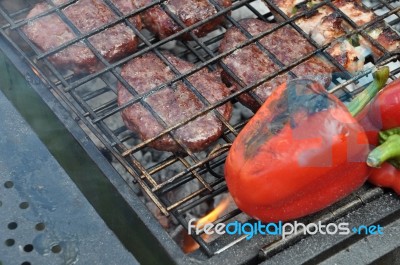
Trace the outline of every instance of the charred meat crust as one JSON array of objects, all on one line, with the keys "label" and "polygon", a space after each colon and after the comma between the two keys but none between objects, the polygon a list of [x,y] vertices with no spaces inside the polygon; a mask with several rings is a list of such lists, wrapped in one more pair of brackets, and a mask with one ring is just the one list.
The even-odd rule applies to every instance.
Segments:
[{"label": "charred meat crust", "polygon": [[[151,94],[143,99],[169,127],[177,124],[202,111],[206,107],[183,82],[180,81]],[[133,59],[123,66],[121,75],[140,95],[156,87],[173,79],[175,75],[169,67],[165,65],[159,57],[153,53],[148,53],[140,57]],[[223,132],[223,125],[213,112],[209,112],[172,131],[175,137],[193,152],[201,151],[210,145],[220,137]],[[143,141],[156,136],[164,130],[153,115],[140,103],[136,103],[122,110],[122,118],[127,127],[138,135]],[[208,100],[211,104],[224,98],[229,95],[230,91],[222,82],[219,75],[206,69],[202,69],[187,78],[190,83]],[[183,152],[182,148],[167,134],[148,144],[149,146],[159,150],[175,152]],[[171,64],[175,66],[183,74],[195,66],[168,53],[163,53]],[[123,105],[134,97],[122,84],[118,84],[118,105]],[[232,105],[228,102],[217,109],[227,121],[231,118]]]},{"label": "charred meat crust", "polygon": [[[239,49],[222,60],[246,85],[254,84],[269,75],[279,70],[279,66],[275,63],[255,44],[252,44]],[[301,35],[288,25],[260,39],[259,43],[273,54],[284,64],[288,65],[294,62],[300,58],[312,52],[315,49]],[[320,56],[314,56],[293,68],[292,72],[299,77],[307,77],[322,83],[326,87],[331,83],[331,73],[336,69],[332,65]],[[235,47],[247,39],[238,27],[231,27],[226,33],[220,45],[220,52],[226,51]],[[288,81],[289,75],[285,74],[276,77],[255,88],[253,91],[263,102],[271,94],[273,89],[284,82]],[[255,19],[244,19],[239,22],[241,26],[254,36],[270,29],[276,25],[272,23],[268,23]],[[260,106],[249,94],[245,93],[239,96],[238,100],[255,112]],[[223,81],[234,86],[234,91],[239,90],[239,86],[228,73],[223,72],[222,77]]]},{"label": "charred meat crust", "polygon": [[[187,27],[204,20],[217,13],[217,9],[212,3],[207,0],[168,0],[163,3],[164,7],[157,5],[148,9],[141,13],[141,17],[144,23],[145,27],[158,37],[159,39],[163,39],[183,29],[165,12],[163,8],[167,8],[171,12]],[[224,18],[223,16],[218,16],[218,17],[192,30],[193,33],[198,37],[204,36],[211,31],[215,29],[223,22]],[[146,6],[152,3],[152,0],[131,0],[137,8],[140,8]],[[231,0],[218,0],[216,1],[223,9],[232,5]],[[190,34],[184,34],[180,37],[186,40],[190,39]]]},{"label": "charred meat crust", "polygon": [[[71,28],[55,13],[53,13],[37,19],[24,26],[23,31],[27,36],[41,51],[45,52],[58,47],[70,40],[76,38]],[[130,28],[123,23],[120,23],[88,38],[88,40],[107,61],[113,62],[136,50],[139,42],[138,38]],[[82,34],[84,34],[114,20],[117,16],[101,0],[80,0],[75,3],[66,7],[62,11],[66,16]],[[102,68],[102,64],[96,57],[92,51],[81,41],[71,45],[48,58],[54,64],[62,68],[68,69],[76,73],[92,73]],[[129,1],[119,0],[111,0],[122,13],[128,13],[135,9]],[[39,3],[28,13],[27,18],[33,17],[49,9],[51,6],[45,3]],[[141,21],[139,17],[134,17],[130,20],[139,29],[141,29]],[[65,2],[65,0],[53,0],[54,4],[59,5]]]}]

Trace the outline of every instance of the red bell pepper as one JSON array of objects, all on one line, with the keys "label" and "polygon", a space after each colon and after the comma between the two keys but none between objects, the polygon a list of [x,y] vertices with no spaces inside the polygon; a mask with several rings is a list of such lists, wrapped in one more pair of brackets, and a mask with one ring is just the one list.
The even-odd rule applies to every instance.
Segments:
[{"label": "red bell pepper", "polygon": [[[392,188],[396,193],[400,194],[400,130],[400,79],[397,79],[385,87],[376,97],[357,117],[367,133],[370,143],[374,146],[381,144],[369,154],[367,162],[369,166],[376,167],[372,171],[368,181],[378,186]],[[380,132],[380,130],[387,130]]]},{"label": "red bell pepper", "polygon": [[354,104],[350,106],[351,112],[334,96],[330,94],[318,83],[308,80],[294,80],[277,88],[238,135],[229,152],[225,165],[225,177],[229,191],[240,209],[251,216],[265,222],[284,221],[304,216],[320,210],[348,195],[364,183],[369,173],[369,169],[365,162],[369,149],[367,137],[363,129],[352,115],[358,112],[376,93],[378,88],[383,86],[387,79],[388,68],[377,72],[375,82],[358,97]]},{"label": "red bell pepper", "polygon": [[381,132],[381,140],[383,143],[376,148],[368,155],[367,164],[372,167],[375,167],[372,172],[368,180],[370,182],[375,185],[383,187],[392,188],[396,193],[400,195],[400,162],[400,135],[393,132],[399,132],[399,129],[396,129],[389,132]]},{"label": "red bell pepper", "polygon": [[396,79],[385,87],[375,98],[370,105],[368,114],[369,118],[374,125],[378,128],[385,130],[391,129],[400,126],[400,79]]},{"label": "red bell pepper", "polygon": [[370,144],[374,146],[378,146],[378,132],[382,130],[386,130],[391,129],[396,127],[400,127],[400,79],[397,79],[389,84],[381,91],[378,94],[374,99],[357,117],[360,123],[364,128],[367,133],[369,140]]},{"label": "red bell pepper", "polygon": [[400,170],[399,170],[392,165],[392,164],[386,162],[385,161],[380,168],[374,168],[371,173],[371,174],[368,179],[369,182],[377,186],[386,188],[390,188],[394,190],[399,196],[400,194]]}]

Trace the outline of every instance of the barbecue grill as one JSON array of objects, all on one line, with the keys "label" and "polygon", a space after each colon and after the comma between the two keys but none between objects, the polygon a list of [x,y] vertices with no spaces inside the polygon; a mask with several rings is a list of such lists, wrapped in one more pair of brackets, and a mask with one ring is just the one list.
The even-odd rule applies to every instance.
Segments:
[{"label": "barbecue grill", "polygon": [[[215,0],[209,0],[219,11],[207,19],[187,27],[160,0],[124,15],[108,0],[103,0],[118,17],[102,27],[83,34],[63,15],[62,10],[77,1],[70,0],[56,7],[50,0],[45,0],[53,7],[42,14],[27,20],[26,16],[37,1],[0,1],[0,58],[3,64],[0,88],[10,87],[6,79],[25,78],[25,86],[14,87],[18,90],[28,90],[32,88],[42,101],[75,139],[128,205],[129,217],[122,215],[117,218],[137,218],[141,223],[142,228],[151,234],[153,245],[148,246],[178,264],[252,264],[265,262],[269,264],[320,263],[331,264],[348,262],[363,263],[400,263],[400,257],[397,253],[399,245],[400,200],[389,191],[366,184],[350,196],[323,211],[298,221],[305,222],[349,222],[351,226],[377,224],[384,226],[384,235],[380,237],[363,235],[307,236],[300,232],[283,239],[276,236],[256,236],[248,241],[245,235],[225,235],[214,238],[206,238],[203,234],[187,236],[188,222],[191,217],[206,214],[228,193],[222,173],[225,158],[230,145],[251,115],[236,99],[238,95],[248,92],[262,83],[290,70],[297,65],[318,54],[326,58],[339,69],[341,73],[335,73],[328,92],[335,93],[343,102],[349,100],[371,82],[371,74],[378,66],[389,65],[391,81],[395,79],[400,71],[398,51],[389,52],[368,34],[367,30],[375,27],[384,20],[394,31],[400,27],[400,1],[380,0],[365,2],[366,6],[380,16],[360,27],[328,0],[315,5],[308,11],[289,18],[271,0],[264,0],[275,14],[279,14],[282,18],[276,27],[253,37],[241,27],[234,15],[237,10],[246,10],[246,15],[270,22],[274,20],[273,13],[256,8],[252,0],[235,0],[230,8],[222,8]],[[233,53],[235,49],[218,54],[218,45],[228,27],[236,26],[249,38],[240,47],[255,43],[259,45],[258,40],[286,25],[290,25],[295,29],[315,47],[315,51],[285,66],[266,50],[262,49],[282,69],[250,85],[245,85],[221,60]],[[349,72],[325,51],[330,44],[320,46],[295,23],[296,20],[325,5],[339,13],[354,29],[343,37],[360,34],[383,54],[378,60],[370,60],[362,72],[354,75]],[[164,128],[163,132],[143,142],[125,127],[120,118],[121,110],[140,101],[145,97],[178,81],[184,81],[206,107],[197,114],[169,128],[150,106],[145,106]],[[155,52],[165,64],[175,71],[176,78],[143,94],[139,94],[120,76],[120,67],[125,63],[150,51]],[[114,63],[108,63],[88,41],[88,37],[119,23],[126,23],[142,41],[137,51]],[[34,19],[55,12],[73,30],[77,37],[52,50],[44,52],[37,48],[23,32],[21,28]],[[194,153],[174,137],[174,130],[209,112],[213,112],[225,126],[224,132],[219,141],[203,152]],[[188,76],[204,68],[214,71],[222,68],[241,86],[240,90],[215,103],[208,102],[188,81]],[[105,67],[92,74],[76,74],[58,68],[49,61],[49,57],[77,42],[85,43]],[[182,30],[160,41],[147,32],[137,30],[128,19],[157,4],[161,5]],[[184,151],[179,154],[157,151],[148,147],[149,143],[165,135],[170,135]],[[184,74],[179,73],[160,52],[174,45],[172,52],[179,57],[193,62],[196,66]],[[191,31],[218,16],[224,16],[226,21],[219,29],[202,38],[196,37]],[[254,221],[233,206],[212,223],[214,224],[239,220]],[[238,116],[230,121],[225,120],[215,109],[229,101],[233,102]],[[122,107],[117,105],[117,82],[122,83],[135,97]],[[138,251],[128,243],[123,231],[114,231],[139,261],[146,262]],[[6,89],[5,93],[24,114],[23,105],[27,103]],[[194,251],[186,253],[183,237],[192,244],[197,243],[199,247]],[[180,41],[178,37],[189,32],[192,41]],[[95,208],[101,213],[106,211],[94,203]],[[260,99],[250,91],[251,96],[260,103]],[[84,187],[80,187],[84,194],[90,198]],[[168,225],[161,225],[162,220],[167,220]]]}]

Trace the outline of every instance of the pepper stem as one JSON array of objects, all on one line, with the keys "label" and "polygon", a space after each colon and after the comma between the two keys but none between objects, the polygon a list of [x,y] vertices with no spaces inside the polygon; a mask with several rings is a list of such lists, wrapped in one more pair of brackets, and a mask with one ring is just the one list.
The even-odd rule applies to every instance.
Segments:
[{"label": "pepper stem", "polygon": [[382,87],[383,88],[387,81],[389,76],[389,67],[385,66],[380,68],[373,74],[374,81],[373,79],[373,81],[370,85],[356,96],[347,106],[347,107],[349,111],[353,116],[354,117],[370,102],[379,91]]},{"label": "pepper stem", "polygon": [[396,134],[400,135],[400,127],[396,127],[398,128],[393,128],[388,130],[382,131],[379,132],[379,143],[381,144],[385,142],[390,136]]},{"label": "pepper stem", "polygon": [[368,166],[373,167],[380,167],[380,165],[384,162],[388,160],[398,160],[400,157],[400,135],[396,134],[394,134],[389,136],[385,142],[377,147],[372,151],[370,152],[368,156],[367,161]]}]

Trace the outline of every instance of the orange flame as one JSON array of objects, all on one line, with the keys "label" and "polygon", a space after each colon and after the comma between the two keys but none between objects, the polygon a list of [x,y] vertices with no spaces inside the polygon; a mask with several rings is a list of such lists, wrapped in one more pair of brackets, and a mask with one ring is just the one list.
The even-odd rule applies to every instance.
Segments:
[{"label": "orange flame", "polygon": [[[205,224],[213,222],[218,219],[218,217],[226,210],[229,205],[230,201],[230,197],[226,197],[209,213],[203,217],[199,219],[196,223],[196,227],[199,229],[203,228]],[[185,253],[189,253],[194,251],[199,248],[199,246],[190,235],[186,234],[185,234],[183,242],[183,249]],[[209,235],[203,233],[201,237],[205,240],[209,239]]]},{"label": "orange flame", "polygon": [[37,70],[36,68],[32,67],[31,68],[36,75],[39,76],[40,76],[40,74]]}]

